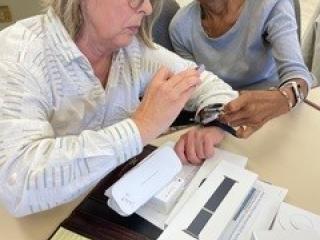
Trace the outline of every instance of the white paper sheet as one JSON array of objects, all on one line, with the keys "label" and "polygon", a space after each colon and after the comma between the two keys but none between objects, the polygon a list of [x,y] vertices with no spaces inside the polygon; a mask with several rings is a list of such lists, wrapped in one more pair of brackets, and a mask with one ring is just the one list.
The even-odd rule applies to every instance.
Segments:
[{"label": "white paper sheet", "polygon": [[320,216],[317,215],[310,212],[286,203],[282,203],[279,210],[278,214],[273,227],[274,230],[283,230],[287,231],[294,230],[313,230],[317,232],[320,236]]},{"label": "white paper sheet", "polygon": [[320,236],[315,232],[314,231],[302,230],[292,230],[288,231],[276,230],[272,230],[270,231],[266,231],[258,232],[254,233],[254,240],[320,240]]},{"label": "white paper sheet", "polygon": [[242,156],[220,149],[216,149],[214,157],[206,160],[192,180],[192,181],[186,189],[176,205],[169,215],[165,223],[168,226],[171,221],[177,214],[188,200],[195,192],[199,187],[199,186],[216,167],[221,161],[225,161],[232,164],[244,169],[246,165],[248,160],[246,157]]},{"label": "white paper sheet", "polygon": [[233,219],[225,230],[223,234],[219,240],[251,240],[253,231],[262,230],[267,230],[270,228],[271,224],[277,213],[279,208],[287,193],[287,189],[275,186],[259,181],[258,180],[255,184],[251,195],[249,195],[247,201],[242,204],[241,210]]},{"label": "white paper sheet", "polygon": [[[173,209],[170,213],[164,213],[157,210],[151,205],[147,204],[140,208],[136,213],[142,217],[156,226],[163,230],[168,223],[168,222],[181,208],[189,198],[198,188],[200,183],[214,170],[218,163],[224,160],[227,162],[235,165],[242,168],[245,168],[248,159],[246,157],[231,153],[227,151],[221,149],[217,149],[213,158],[207,159],[201,167],[194,166],[188,165],[184,165],[181,173],[177,177],[183,178],[185,182],[184,191],[181,197],[177,199],[177,203]],[[169,145],[173,146],[175,143],[169,142],[164,145]]]},{"label": "white paper sheet", "polygon": [[[160,211],[151,203],[147,203],[136,212],[139,215],[159,228],[163,230],[164,230],[165,226],[165,223],[168,217],[170,212],[169,213],[165,213]],[[199,166],[185,165],[184,165],[182,170],[178,175],[176,178],[180,178],[184,179],[184,185],[182,191],[186,188],[191,181],[192,179],[199,169]],[[166,189],[161,190],[166,192]],[[180,199],[178,198],[175,200],[177,201]]]},{"label": "white paper sheet", "polygon": [[203,240],[217,240],[239,208],[253,186],[257,178],[257,175],[251,172],[242,169],[229,163],[222,161],[208,177],[198,190],[197,190],[177,214],[160,237],[159,240],[177,240],[192,240],[196,238]]}]

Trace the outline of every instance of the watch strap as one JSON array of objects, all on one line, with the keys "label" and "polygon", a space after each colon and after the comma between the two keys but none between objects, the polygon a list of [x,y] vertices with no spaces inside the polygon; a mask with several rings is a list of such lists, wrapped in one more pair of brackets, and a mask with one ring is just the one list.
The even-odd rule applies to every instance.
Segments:
[{"label": "watch strap", "polygon": [[299,84],[295,81],[288,81],[284,83],[279,87],[279,90],[283,90],[281,91],[285,92],[284,89],[285,87],[289,87],[291,90],[293,94],[295,99],[295,103],[292,103],[292,108],[296,107],[298,104],[304,101],[304,98],[303,93]]},{"label": "watch strap", "polygon": [[203,125],[205,127],[209,127],[213,126],[218,127],[231,134],[236,137],[237,136],[236,134],[236,130],[232,127],[228,125],[223,123],[216,119],[217,120],[214,120],[208,123]]}]

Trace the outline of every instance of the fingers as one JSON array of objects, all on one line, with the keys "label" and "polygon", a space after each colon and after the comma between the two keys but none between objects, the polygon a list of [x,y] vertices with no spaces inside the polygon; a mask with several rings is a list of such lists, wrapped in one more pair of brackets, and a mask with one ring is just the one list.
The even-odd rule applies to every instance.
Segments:
[{"label": "fingers", "polygon": [[180,82],[173,87],[172,86],[172,90],[176,91],[178,94],[182,94],[186,93],[190,88],[194,89],[200,84],[200,80],[199,77],[193,76],[191,77],[185,78],[180,80]]},{"label": "fingers", "polygon": [[187,91],[189,88],[194,87],[199,85],[201,81],[200,79],[200,75],[197,70],[192,69],[188,69],[175,75],[169,79],[168,84],[169,87],[179,92],[180,93]]},{"label": "fingers", "polygon": [[233,127],[236,127],[243,124],[247,119],[251,117],[246,100],[242,100],[240,97],[236,99],[227,104],[224,108],[224,113],[219,115],[219,120]]},{"label": "fingers", "polygon": [[[196,139],[195,144],[195,152],[198,159],[202,161],[201,162],[206,158],[206,155],[204,149],[204,139],[199,136],[196,136],[195,139]],[[197,135],[197,132],[194,134]]]},{"label": "fingers", "polygon": [[245,138],[245,139],[252,135],[254,132],[255,131],[253,127],[241,126],[240,126],[237,131],[236,134],[238,138]]},{"label": "fingers", "polygon": [[199,165],[202,164],[205,158],[203,142],[201,140],[201,145],[197,139],[195,138],[195,134],[194,130],[190,130],[189,132],[181,136],[179,140],[176,144],[175,146],[175,150],[180,159],[182,163],[187,164]]},{"label": "fingers", "polygon": [[228,122],[228,125],[234,128],[236,128],[242,126],[249,126],[248,121],[248,119],[246,118],[242,119],[241,119],[234,121]]},{"label": "fingers", "polygon": [[206,137],[204,142],[203,142],[205,157],[207,159],[213,156],[214,154],[214,143],[211,137],[209,136],[207,137]]},{"label": "fingers", "polygon": [[253,126],[253,127],[257,126],[261,126],[266,122],[272,119],[272,115],[267,112],[264,112],[260,110],[255,111],[256,107],[252,107],[253,110],[243,110],[234,114],[228,115],[223,115],[219,117],[220,120],[225,123],[233,127],[246,126]]},{"label": "fingers", "polygon": [[205,159],[211,158],[214,154],[214,150],[215,144],[220,142],[223,138],[224,134],[215,128],[201,129],[196,128],[191,130],[182,136],[177,143],[175,147],[175,151],[183,163],[189,163],[195,165],[201,165]]},{"label": "fingers", "polygon": [[195,69],[187,69],[185,70],[180,72],[175,75],[174,77],[178,78],[177,79],[173,79],[173,80],[169,82],[174,86],[180,82],[179,77],[181,80],[181,78],[183,79],[191,77],[198,77],[198,78],[200,77],[200,73]]},{"label": "fingers", "polygon": [[152,90],[157,89],[165,83],[166,83],[168,79],[172,76],[172,74],[169,70],[168,68],[162,67],[156,72],[156,73],[153,78],[151,82],[150,81],[147,87],[146,92],[145,91],[144,95],[148,95]]},{"label": "fingers", "polygon": [[182,92],[177,91],[177,89],[172,89],[168,90],[167,95],[171,95],[173,100],[178,102],[182,104],[184,106],[186,103],[191,97],[195,90],[196,90],[197,86],[190,86],[189,88],[185,89],[181,89]]},{"label": "fingers", "polygon": [[[226,113],[222,114],[219,116],[219,120],[225,123],[226,123],[231,126],[239,126],[239,122],[240,123],[242,123],[251,117],[250,113],[247,109],[243,108],[242,110],[236,112],[230,113]],[[240,124],[241,125],[243,124]]]},{"label": "fingers", "polygon": [[157,72],[154,77],[154,82],[166,82],[169,78],[173,76],[173,74],[169,69],[165,67],[161,67]]},{"label": "fingers", "polygon": [[261,124],[266,119],[273,114],[276,110],[274,104],[270,104],[270,102],[267,97],[266,100],[259,100],[258,96],[264,94],[263,92],[256,93],[247,91],[243,93],[240,97],[227,104],[225,108],[226,109],[225,113],[220,116],[220,120],[225,123],[234,127],[243,125],[250,126],[255,126]]},{"label": "fingers", "polygon": [[247,97],[244,96],[246,95],[240,95],[239,97],[230,102],[224,106],[224,110],[225,114],[230,114],[239,111],[246,106],[248,102]]},{"label": "fingers", "polygon": [[200,79],[200,75],[197,71],[193,69],[189,69],[182,72],[178,74],[174,75],[166,68],[162,67],[157,73],[154,78],[151,84],[148,88],[148,92],[152,91],[164,94],[169,97],[173,100],[178,100],[184,102],[188,100],[195,90],[198,85],[199,85],[201,81]]},{"label": "fingers", "polygon": [[238,129],[236,134],[238,138],[243,138],[245,139],[249,137],[255,132],[262,127],[262,125],[258,125],[256,126],[240,126]]},{"label": "fingers", "polygon": [[[191,131],[190,133],[186,135],[185,150],[186,155],[188,162],[195,165],[199,165],[203,162],[202,158],[201,158],[197,155],[196,146],[196,140],[194,134],[195,134],[194,131]],[[198,144],[197,147],[199,146]]]},{"label": "fingers", "polygon": [[187,164],[188,162],[187,158],[185,154],[185,142],[183,138],[180,138],[176,144],[174,148],[176,153],[180,159],[183,164]]}]

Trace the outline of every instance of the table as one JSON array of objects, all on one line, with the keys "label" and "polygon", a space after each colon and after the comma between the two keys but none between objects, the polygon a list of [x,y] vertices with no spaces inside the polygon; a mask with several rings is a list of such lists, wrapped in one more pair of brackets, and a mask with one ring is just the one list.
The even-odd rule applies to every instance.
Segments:
[{"label": "table", "polygon": [[[285,115],[271,121],[247,140],[241,140],[228,136],[219,147],[238,154],[249,157],[248,165],[248,169],[257,173],[261,179],[289,189],[286,202],[311,211],[320,215],[320,189],[317,184],[320,183],[320,111],[318,111],[308,105],[304,104],[297,109]],[[2,239],[29,240],[40,240],[47,239],[57,227],[71,212],[82,200],[84,195],[73,202],[42,213],[17,219],[9,215],[4,208],[0,208],[0,230]],[[168,140],[176,140],[182,132],[179,132],[168,136],[163,137],[153,142],[158,145]],[[320,88],[314,88],[310,94],[309,99],[320,104]]]}]

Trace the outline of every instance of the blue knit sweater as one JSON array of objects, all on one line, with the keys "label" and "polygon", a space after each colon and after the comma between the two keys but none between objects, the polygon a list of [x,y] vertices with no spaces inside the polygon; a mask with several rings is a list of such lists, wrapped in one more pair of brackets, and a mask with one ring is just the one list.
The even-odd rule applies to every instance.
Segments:
[{"label": "blue knit sweater", "polygon": [[229,84],[235,89],[248,88],[265,88],[278,85],[282,82],[295,78],[301,78],[307,81],[310,86],[312,79],[310,74],[304,63],[297,34],[297,27],[294,9],[291,0],[245,0],[240,16],[234,26],[221,36],[216,38],[210,38],[205,32],[201,24],[201,13],[200,4],[196,1],[192,2],[184,8],[180,9],[172,21],[170,27],[170,35],[175,51],[183,57],[205,65],[206,69],[213,72]]}]

